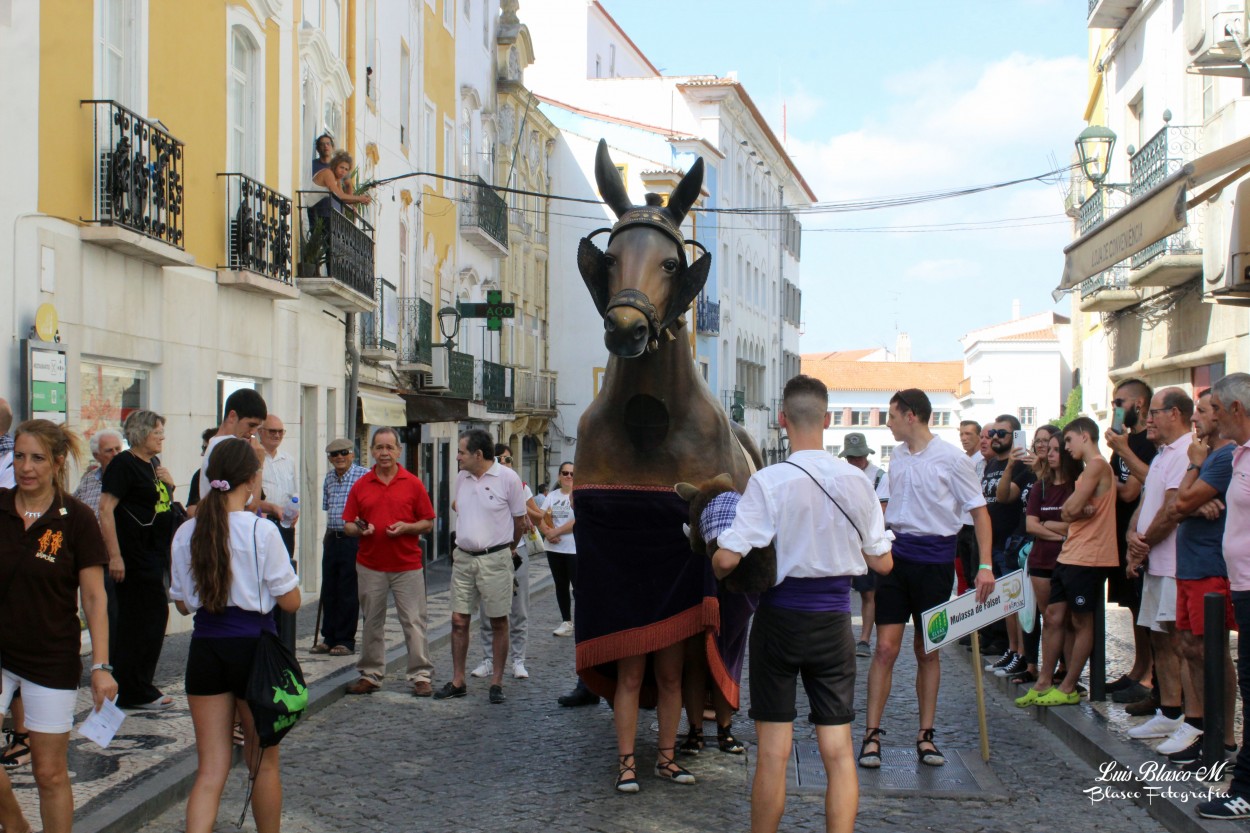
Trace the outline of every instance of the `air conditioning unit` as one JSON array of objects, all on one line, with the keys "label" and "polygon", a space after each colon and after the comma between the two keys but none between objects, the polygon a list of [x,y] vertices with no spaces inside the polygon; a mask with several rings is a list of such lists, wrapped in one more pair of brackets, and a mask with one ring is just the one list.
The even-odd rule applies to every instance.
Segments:
[{"label": "air conditioning unit", "polygon": [[434,346],[431,355],[431,372],[425,375],[424,389],[436,391],[450,390],[449,360],[450,352],[445,346]]},{"label": "air conditioning unit", "polygon": [[1195,15],[1192,24],[1187,10],[1185,32],[1186,45],[1191,55],[1190,62],[1191,71],[1198,73],[1229,74],[1230,70],[1241,68],[1243,59],[1241,46],[1246,36],[1246,0],[1231,2],[1227,0],[1208,0],[1206,5],[1209,17],[1202,17],[1200,25]]},{"label": "air conditioning unit", "polygon": [[1229,238],[1228,258],[1222,273],[1212,275],[1206,286],[1209,300],[1219,303],[1238,305],[1250,305],[1250,178],[1239,183],[1235,193]]}]

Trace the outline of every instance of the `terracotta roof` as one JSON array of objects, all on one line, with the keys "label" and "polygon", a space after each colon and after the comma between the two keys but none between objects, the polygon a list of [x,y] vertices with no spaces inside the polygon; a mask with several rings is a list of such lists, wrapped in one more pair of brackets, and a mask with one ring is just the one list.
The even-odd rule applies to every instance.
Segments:
[{"label": "terracotta roof", "polygon": [[1010,335],[994,340],[1003,341],[1058,341],[1058,338],[1053,329],[1049,328],[1045,328],[1037,330]]},{"label": "terracotta roof", "polygon": [[802,361],[816,361],[820,360],[831,361],[858,361],[869,355],[877,352],[879,348],[866,348],[868,349],[845,350],[822,353],[802,354]]},{"label": "terracotta roof", "polygon": [[831,390],[854,391],[895,391],[908,388],[918,388],[925,391],[942,392],[954,392],[964,377],[963,361],[931,362],[874,362],[813,359],[803,355],[801,364],[802,372],[820,379]]}]

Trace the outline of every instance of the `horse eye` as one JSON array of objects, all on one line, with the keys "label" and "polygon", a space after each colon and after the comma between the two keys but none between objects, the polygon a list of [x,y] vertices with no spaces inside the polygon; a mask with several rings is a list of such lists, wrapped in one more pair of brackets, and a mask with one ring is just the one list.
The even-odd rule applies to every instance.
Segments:
[{"label": "horse eye", "polygon": [[615,256],[605,254],[603,259],[606,267],[610,268],[616,265],[617,260]]},{"label": "horse eye", "polygon": [[673,272],[677,271],[679,265],[677,260],[669,258],[662,263],[662,266],[666,271]]}]

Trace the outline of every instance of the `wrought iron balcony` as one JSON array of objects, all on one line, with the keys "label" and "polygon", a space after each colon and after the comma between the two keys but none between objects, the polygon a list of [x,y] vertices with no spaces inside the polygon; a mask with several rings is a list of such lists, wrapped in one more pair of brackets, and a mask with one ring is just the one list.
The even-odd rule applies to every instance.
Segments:
[{"label": "wrought iron balcony", "polygon": [[1121,29],[1141,3],[1142,0],[1088,0],[1087,24],[1089,28]]},{"label": "wrought iron balcony", "polygon": [[374,272],[374,231],[371,225],[353,212],[346,212],[326,202],[331,199],[322,191],[300,193],[301,250],[297,268],[297,282],[301,290],[320,297],[348,312],[364,312],[374,310],[376,291]]},{"label": "wrought iron balcony", "polygon": [[473,184],[466,183],[461,186],[460,229],[466,239],[481,251],[493,257],[500,257],[508,255],[508,210],[506,201],[479,176],[472,176]]},{"label": "wrought iron balcony", "polygon": [[376,309],[365,313],[361,317],[361,345],[363,358],[375,360],[392,360],[396,358],[397,345],[401,337],[399,307],[395,286],[385,281],[380,280],[376,282]]},{"label": "wrought iron balcony", "polygon": [[530,411],[555,413],[556,408],[556,378],[552,375],[517,367],[514,371],[514,398],[516,409]]},{"label": "wrought iron balcony", "polygon": [[[1144,194],[1200,154],[1201,127],[1165,125],[1130,158],[1131,192],[1134,198]],[[1173,255],[1188,256],[1185,263],[1173,263],[1174,268],[1163,270],[1167,274],[1154,274],[1133,282],[1145,285],[1169,286],[1185,281],[1201,272],[1201,229],[1191,223],[1179,231],[1155,243],[1131,257],[1131,269],[1140,270],[1162,258]]]},{"label": "wrought iron balcony", "polygon": [[280,287],[290,289],[273,293],[285,297],[296,296],[292,271],[292,200],[242,173],[219,174],[226,184],[227,237],[225,269],[236,277],[218,281],[255,291],[268,291]]},{"label": "wrought iron balcony", "polygon": [[708,299],[705,294],[701,292],[696,299],[695,309],[696,329],[699,334],[716,335],[720,333],[720,303]]},{"label": "wrought iron balcony", "polygon": [[513,388],[513,369],[487,360],[482,360],[480,364],[481,372],[480,399],[484,401],[488,412],[501,413],[511,413],[514,407]]},{"label": "wrought iron balcony", "polygon": [[745,390],[741,388],[736,387],[732,389],[727,389],[722,391],[722,402],[726,410],[734,421],[741,423],[745,418],[745,411],[746,403]]},{"label": "wrought iron balcony", "polygon": [[474,388],[474,359],[473,355],[450,350],[448,373],[450,395],[458,398],[469,399],[473,398]]},{"label": "wrought iron balcony", "polygon": [[[1140,290],[1134,289],[1129,280],[1129,269],[1124,265],[1118,265],[1096,275],[1081,283],[1079,289],[1080,295],[1079,308],[1085,312],[1102,312],[1115,311],[1142,301],[1143,294]],[[978,393],[982,392],[978,386]]]},{"label": "wrought iron balcony", "polygon": [[1121,192],[1107,189],[1099,188],[1082,203],[1078,210],[1078,227],[1080,235],[1086,233],[1101,223],[1127,204],[1127,196]]},{"label": "wrought iron balcony", "polygon": [[397,364],[400,370],[427,369],[432,365],[433,342],[432,305],[423,299],[415,298],[400,298],[398,302],[400,318],[400,342],[398,346]]},{"label": "wrought iron balcony", "polygon": [[[143,118],[112,100],[87,100],[80,102],[93,108],[93,143],[90,149],[94,183],[92,212],[89,222],[98,226],[121,228],[180,250],[184,249],[184,144],[157,123]],[[113,246],[108,238],[93,234],[90,239]],[[169,263],[190,262],[190,258],[173,257]],[[130,244],[132,248],[143,249],[142,244]]]}]

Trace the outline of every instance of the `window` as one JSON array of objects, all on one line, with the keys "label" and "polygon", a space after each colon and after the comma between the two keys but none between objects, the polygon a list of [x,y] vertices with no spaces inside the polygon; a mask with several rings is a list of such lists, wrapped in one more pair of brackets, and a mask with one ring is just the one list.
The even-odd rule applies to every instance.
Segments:
[{"label": "window", "polygon": [[469,177],[474,172],[472,168],[472,127],[470,113],[468,108],[462,108],[461,115],[460,138],[460,176]]},{"label": "window", "polygon": [[895,444],[882,444],[880,448],[881,456],[879,462],[883,463],[887,463],[890,461]]},{"label": "window", "polygon": [[321,22],[321,0],[307,0],[302,4],[304,20],[312,26],[320,28]]},{"label": "window", "polygon": [[862,426],[866,427],[871,425],[871,411],[868,409],[857,409],[851,411],[851,420],[850,424],[853,426]]},{"label": "window", "polygon": [[101,98],[116,101],[127,107],[134,109],[140,109],[139,90],[139,12],[135,0],[102,0],[97,47],[99,64],[97,78]]},{"label": "window", "polygon": [[931,413],[930,425],[934,427],[949,427],[951,423],[951,411],[940,411],[936,410]]},{"label": "window", "polygon": [[483,47],[489,49],[490,45],[491,19],[490,14],[490,6],[491,0],[482,0],[482,29]]},{"label": "window", "polygon": [[[445,119],[443,130],[443,174],[451,176],[455,176],[455,125],[450,119]],[[455,183],[447,179],[443,179],[444,194],[449,195],[454,193]]]},{"label": "window", "polygon": [[1036,407],[1020,407],[1017,414],[1020,422],[1023,427],[1032,427],[1036,425]]},{"label": "window", "polygon": [[366,96],[369,100],[376,102],[378,95],[377,87],[379,72],[377,49],[376,19],[377,13],[376,0],[365,0],[365,32]]},{"label": "window", "polygon": [[608,77],[616,77],[616,49],[614,43],[609,46],[609,56]]},{"label": "window", "polygon": [[235,377],[219,374],[217,378],[217,390],[218,396],[216,410],[216,414],[222,414],[225,400],[237,390],[246,389],[260,391],[260,385],[256,380],[244,377]]},{"label": "window", "polygon": [[229,69],[227,114],[228,118],[228,171],[242,173],[255,178],[260,178],[257,149],[260,144],[256,131],[258,122],[257,111],[257,90],[261,83],[256,73],[258,50],[250,34],[240,26],[234,26],[231,35],[231,51]]},{"label": "window", "polygon": [[432,172],[436,170],[437,126],[437,113],[433,104],[427,100],[424,107],[423,129],[424,133],[424,147],[422,151],[422,166],[425,171]]},{"label": "window", "polygon": [[80,362],[80,405],[79,424],[84,437],[88,438],[97,432],[106,428],[120,430],[125,419],[135,411],[149,407],[149,372],[145,370],[96,362],[85,359]]},{"label": "window", "polygon": [[401,39],[400,62],[400,104],[399,131],[400,143],[406,147],[409,143],[410,123],[411,73],[410,60],[410,53],[406,44]]},{"label": "window", "polygon": [[404,297],[409,297],[411,293],[409,278],[408,229],[406,222],[401,220],[399,224],[399,294]]},{"label": "window", "polygon": [[845,426],[845,415],[843,410],[839,408],[831,411],[831,426]]},{"label": "window", "polygon": [[597,55],[595,57],[595,67],[594,78],[602,78],[602,73],[601,67],[602,61],[601,56]]},{"label": "window", "polygon": [[339,57],[341,53],[341,0],[325,0],[325,22],[324,31],[331,50],[335,57]]},{"label": "window", "polygon": [[841,445],[828,445],[824,447],[828,453],[834,456],[838,456],[841,451]]}]

